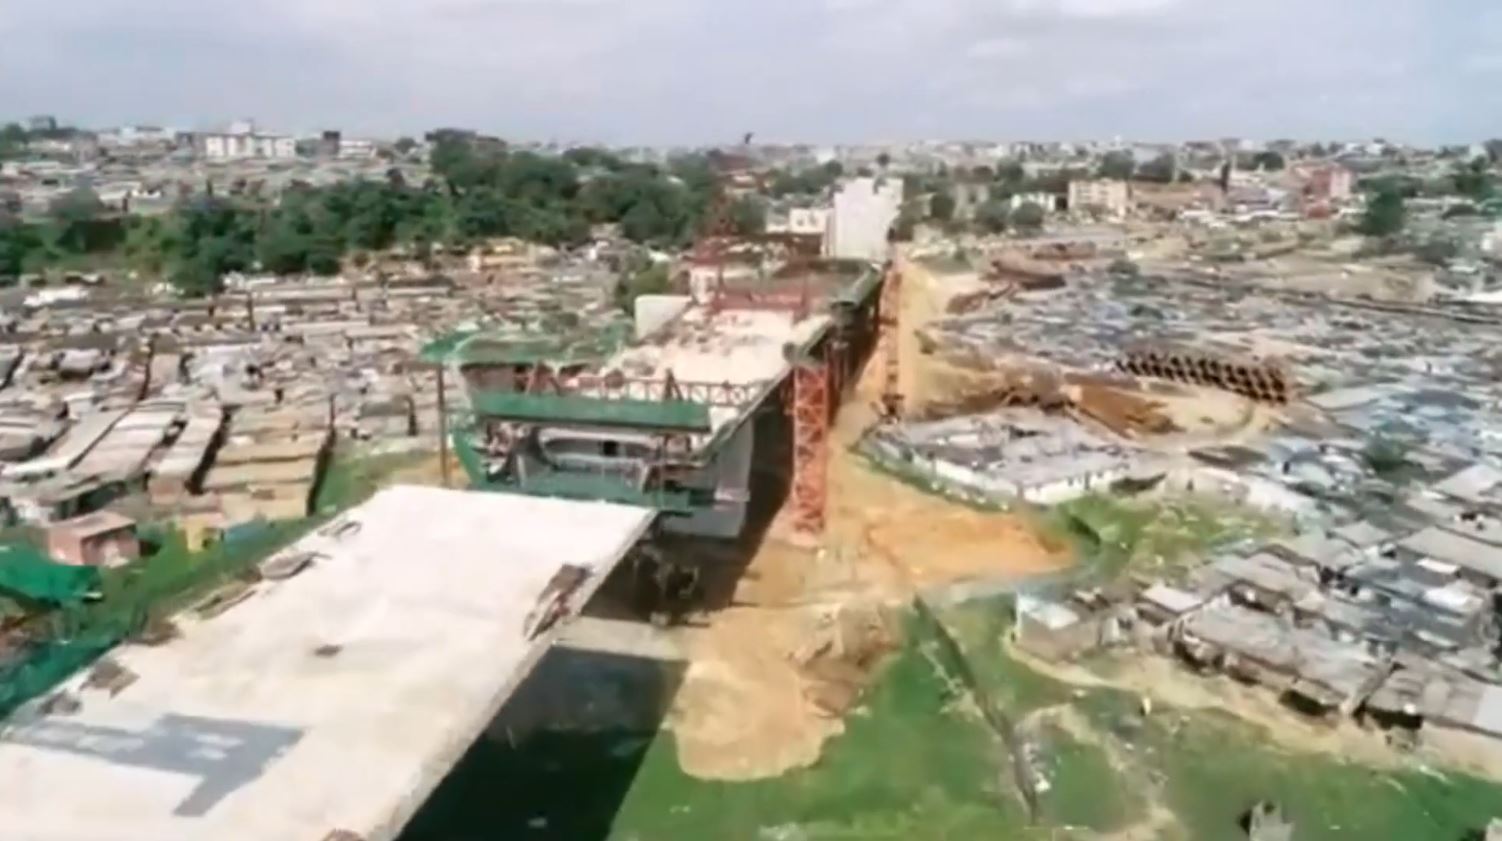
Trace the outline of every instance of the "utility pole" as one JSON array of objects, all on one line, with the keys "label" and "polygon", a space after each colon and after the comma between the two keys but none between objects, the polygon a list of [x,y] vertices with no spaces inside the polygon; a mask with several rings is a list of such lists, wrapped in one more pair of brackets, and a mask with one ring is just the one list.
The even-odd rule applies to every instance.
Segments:
[{"label": "utility pole", "polygon": [[439,434],[439,448],[441,481],[443,488],[450,488],[450,483],[448,415],[447,411],[444,370],[445,364],[440,362],[437,368],[437,379],[438,399],[437,403]]}]

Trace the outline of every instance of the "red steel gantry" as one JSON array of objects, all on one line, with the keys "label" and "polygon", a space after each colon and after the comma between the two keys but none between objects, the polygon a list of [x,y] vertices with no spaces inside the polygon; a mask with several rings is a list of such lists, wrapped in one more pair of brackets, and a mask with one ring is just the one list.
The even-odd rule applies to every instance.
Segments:
[{"label": "red steel gantry", "polygon": [[830,374],[832,367],[824,357],[816,355],[796,362],[793,368],[792,408],[793,432],[792,526],[795,533],[808,538],[817,538],[823,536],[826,520],[830,420],[834,407],[831,392]]}]

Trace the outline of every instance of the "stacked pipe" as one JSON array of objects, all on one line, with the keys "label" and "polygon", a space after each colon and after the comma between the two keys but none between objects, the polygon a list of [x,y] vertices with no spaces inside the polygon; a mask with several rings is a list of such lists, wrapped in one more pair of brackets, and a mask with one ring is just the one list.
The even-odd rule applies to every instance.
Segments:
[{"label": "stacked pipe", "polygon": [[1278,405],[1288,405],[1294,394],[1292,379],[1283,363],[1276,360],[1235,360],[1217,354],[1188,350],[1169,349],[1153,346],[1129,348],[1116,364],[1119,369],[1132,375],[1163,379],[1186,384],[1217,388],[1233,392],[1257,401]]}]

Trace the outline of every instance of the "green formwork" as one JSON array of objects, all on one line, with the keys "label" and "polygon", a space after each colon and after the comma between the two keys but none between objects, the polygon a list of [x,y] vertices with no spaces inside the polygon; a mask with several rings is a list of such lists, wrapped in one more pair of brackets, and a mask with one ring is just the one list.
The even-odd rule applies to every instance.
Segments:
[{"label": "green formwork", "polygon": [[708,433],[711,429],[709,406],[691,401],[672,400],[607,399],[575,395],[557,395],[485,390],[472,392],[470,399],[473,413],[484,418],[518,422],[642,430],[668,430],[695,433]]}]

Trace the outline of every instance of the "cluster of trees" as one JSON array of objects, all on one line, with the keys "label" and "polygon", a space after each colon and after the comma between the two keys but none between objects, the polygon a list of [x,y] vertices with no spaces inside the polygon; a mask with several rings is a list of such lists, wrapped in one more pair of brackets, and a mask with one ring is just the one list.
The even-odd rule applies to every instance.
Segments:
[{"label": "cluster of trees", "polygon": [[66,139],[80,134],[78,129],[66,126],[60,126],[31,130],[14,121],[0,126],[0,160],[20,157],[26,153],[30,143],[36,140],[59,139]]},{"label": "cluster of trees", "polygon": [[1402,192],[1396,188],[1390,186],[1379,190],[1369,197],[1364,213],[1358,224],[1358,230],[1365,235],[1377,238],[1388,238],[1400,232],[1406,223],[1406,211],[1405,202]]},{"label": "cluster of trees", "polygon": [[[420,186],[406,183],[394,169],[384,181],[355,181],[317,188],[305,185],[288,188],[275,205],[254,196],[202,196],[186,200],[161,217],[130,216],[109,211],[90,190],[79,190],[54,205],[45,221],[27,223],[0,211],[0,275],[15,275],[90,257],[124,264],[148,276],[164,276],[188,294],[211,294],[224,273],[258,268],[279,273],[335,274],[345,257],[403,245],[425,258],[435,246],[464,247],[486,237],[511,236],[564,247],[586,241],[594,224],[618,224],[624,236],[640,243],[658,246],[683,246],[697,234],[714,192],[714,163],[705,157],[683,158],[664,168],[627,163],[601,150],[577,149],[557,158],[479,146],[457,137],[438,140],[433,155],[434,178]],[[741,198],[725,211],[731,227],[747,235],[765,229],[765,206],[755,198]]]},{"label": "cluster of trees", "polygon": [[1176,180],[1185,181],[1190,180],[1188,173],[1179,171],[1174,156],[1166,153],[1139,165],[1131,153],[1123,151],[1112,151],[1103,156],[1095,172],[1096,177],[1115,180],[1134,180],[1158,183],[1172,183]]},{"label": "cluster of trees", "polygon": [[1413,175],[1396,175],[1386,174],[1362,179],[1358,183],[1358,189],[1371,195],[1394,191],[1404,198],[1460,196],[1479,203],[1498,195],[1498,178],[1488,158],[1478,157],[1468,162],[1457,164],[1447,173],[1439,177],[1426,179]]},{"label": "cluster of trees", "polygon": [[1013,209],[1009,201],[993,198],[977,207],[974,216],[975,226],[984,233],[999,234],[1010,228],[1023,232],[1033,232],[1042,228],[1046,214],[1045,208],[1033,202],[1024,202]]},{"label": "cluster of trees", "polygon": [[797,171],[789,170],[780,171],[773,179],[768,188],[771,195],[778,198],[793,196],[813,197],[821,195],[838,181],[844,174],[843,166],[837,161],[831,161],[821,166]]}]

